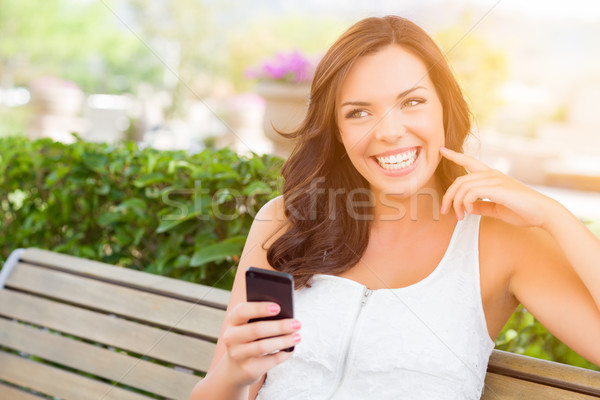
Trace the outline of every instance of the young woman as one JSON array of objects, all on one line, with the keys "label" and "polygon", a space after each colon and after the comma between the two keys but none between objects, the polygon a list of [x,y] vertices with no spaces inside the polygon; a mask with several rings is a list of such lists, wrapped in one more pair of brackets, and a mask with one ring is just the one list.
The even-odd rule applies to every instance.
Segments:
[{"label": "young woman", "polygon": [[[590,361],[600,365],[600,242],[571,213],[559,204],[461,152],[470,128],[470,112],[444,56],[426,33],[406,19],[390,16],[361,20],[342,35],[321,60],[312,85],[308,116],[294,135],[300,142],[282,170],[285,181],[284,194],[265,205],[256,217],[243,252],[226,316],[209,373],[194,389],[191,399],[393,399],[479,399],[483,389],[487,363],[496,337],[520,302],[561,340]],[[248,323],[248,319],[278,314],[278,306],[267,302],[246,303],[244,271],[249,266],[285,271],[295,276],[295,319]],[[296,345],[294,352],[278,351]]]}]

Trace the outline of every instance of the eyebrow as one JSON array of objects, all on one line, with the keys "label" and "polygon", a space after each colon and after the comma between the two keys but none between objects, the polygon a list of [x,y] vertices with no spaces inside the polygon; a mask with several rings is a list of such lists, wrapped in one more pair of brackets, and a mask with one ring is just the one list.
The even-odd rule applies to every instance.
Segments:
[{"label": "eyebrow", "polygon": [[[399,100],[403,98],[412,92],[417,90],[418,89],[425,89],[426,91],[426,88],[422,86],[418,86],[411,88],[400,93],[396,98],[396,100]],[[343,107],[347,105],[358,106],[368,106],[371,104],[367,102],[355,101],[347,101],[349,102],[345,102],[339,107]]]}]

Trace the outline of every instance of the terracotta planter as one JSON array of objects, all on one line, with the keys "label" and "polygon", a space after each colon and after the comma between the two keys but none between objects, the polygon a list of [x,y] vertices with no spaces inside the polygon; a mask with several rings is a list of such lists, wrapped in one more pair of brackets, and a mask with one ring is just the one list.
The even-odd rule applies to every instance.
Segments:
[{"label": "terracotta planter", "polygon": [[71,133],[75,132],[81,135],[85,129],[85,123],[79,116],[84,98],[83,92],[72,83],[58,78],[50,77],[44,77],[35,81],[30,85],[31,97],[31,103],[34,108],[34,117],[29,121],[28,136],[33,139],[48,137],[56,141],[67,143],[71,143],[75,140]]},{"label": "terracotta planter", "polygon": [[273,144],[273,153],[282,157],[288,157],[294,145],[294,140],[285,138],[277,133],[275,129],[284,132],[291,132],[298,128],[306,115],[310,90],[310,84],[260,83],[257,88],[257,92],[265,101],[265,111],[263,121],[263,127],[265,135]]},{"label": "terracotta planter", "polygon": [[72,117],[80,114],[84,96],[82,91],[74,87],[31,87],[31,102],[36,108],[38,114],[61,116]]}]

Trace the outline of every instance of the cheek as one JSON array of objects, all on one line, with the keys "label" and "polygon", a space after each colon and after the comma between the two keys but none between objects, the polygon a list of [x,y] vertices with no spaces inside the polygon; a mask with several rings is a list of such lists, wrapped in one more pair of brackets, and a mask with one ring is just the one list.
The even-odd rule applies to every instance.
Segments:
[{"label": "cheek", "polygon": [[346,151],[349,155],[356,154],[360,154],[361,151],[364,151],[364,145],[367,141],[364,138],[364,134],[363,130],[355,128],[349,128],[347,127],[342,130],[340,128],[339,135],[339,139],[344,146]]},{"label": "cheek", "polygon": [[423,132],[426,132],[427,137],[426,140],[433,144],[439,144],[441,145],[445,143],[445,132],[442,118],[433,117],[428,119],[424,123],[424,127]]}]

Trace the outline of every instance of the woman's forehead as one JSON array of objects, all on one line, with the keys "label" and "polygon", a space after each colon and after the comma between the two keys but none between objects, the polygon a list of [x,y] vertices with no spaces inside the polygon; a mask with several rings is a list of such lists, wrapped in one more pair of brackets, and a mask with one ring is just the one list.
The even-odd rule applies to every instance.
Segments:
[{"label": "woman's forehead", "polygon": [[347,97],[380,95],[386,92],[396,95],[417,86],[421,86],[427,89],[434,89],[433,85],[429,77],[428,70],[423,61],[412,53],[397,45],[391,45],[371,54],[358,58],[342,82],[338,96],[338,100],[345,101]]}]

